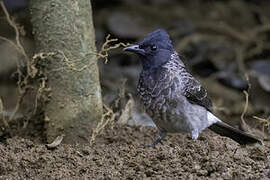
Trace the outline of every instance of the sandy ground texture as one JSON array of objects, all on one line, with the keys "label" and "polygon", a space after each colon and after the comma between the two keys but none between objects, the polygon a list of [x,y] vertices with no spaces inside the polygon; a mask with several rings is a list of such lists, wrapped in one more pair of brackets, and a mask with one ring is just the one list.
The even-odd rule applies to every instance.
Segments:
[{"label": "sandy ground texture", "polygon": [[147,127],[121,126],[117,125],[114,129],[107,128],[104,133],[98,136],[93,146],[66,145],[62,144],[55,149],[51,150],[41,143],[37,143],[33,140],[20,137],[14,137],[0,144],[0,179],[253,179],[270,179],[270,146],[266,141],[264,146],[257,144],[250,146],[240,146],[235,142],[227,138],[219,136],[207,130],[203,132],[198,140],[194,141],[187,135],[169,135],[163,143],[154,148],[145,148],[141,144],[150,144],[156,136],[156,132],[155,128]]}]

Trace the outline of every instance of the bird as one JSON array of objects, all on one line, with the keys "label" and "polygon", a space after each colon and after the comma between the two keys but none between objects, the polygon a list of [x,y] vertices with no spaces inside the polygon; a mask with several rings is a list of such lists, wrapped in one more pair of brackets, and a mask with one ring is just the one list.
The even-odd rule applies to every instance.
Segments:
[{"label": "bird", "polygon": [[213,114],[213,108],[212,103],[206,91],[200,83],[187,70],[184,63],[180,58],[178,53],[174,49],[172,42],[167,32],[162,29],[158,29],[146,35],[142,41],[135,45],[127,46],[122,50],[134,53],[138,55],[142,65],[142,69],[139,78],[137,88],[137,93],[141,102],[144,106],[146,111],[152,119],[158,130],[158,138],[153,142],[151,146],[154,147],[164,139],[168,133],[189,133],[194,140],[198,139],[200,133],[207,128],[222,136],[226,136],[232,139],[242,145],[260,142],[260,140],[254,136],[231,126],[221,120]]}]

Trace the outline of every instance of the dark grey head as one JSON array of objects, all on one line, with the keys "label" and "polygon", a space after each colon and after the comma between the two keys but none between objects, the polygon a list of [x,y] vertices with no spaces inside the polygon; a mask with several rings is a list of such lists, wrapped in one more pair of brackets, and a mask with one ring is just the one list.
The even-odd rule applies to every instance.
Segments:
[{"label": "dark grey head", "polygon": [[144,69],[149,69],[158,67],[170,60],[171,54],[175,52],[174,51],[172,43],[167,32],[161,29],[159,29],[149,34],[137,45],[135,45],[124,48],[125,51],[129,51],[134,52],[139,55],[140,58]]}]

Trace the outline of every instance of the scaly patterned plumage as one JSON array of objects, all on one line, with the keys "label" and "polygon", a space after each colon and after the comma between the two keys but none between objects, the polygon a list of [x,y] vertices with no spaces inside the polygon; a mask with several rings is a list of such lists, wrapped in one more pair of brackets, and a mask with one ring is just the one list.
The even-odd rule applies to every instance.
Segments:
[{"label": "scaly patterned plumage", "polygon": [[153,120],[157,127],[159,132],[159,138],[153,143],[153,147],[165,137],[167,133],[190,133],[193,139],[197,139],[201,131],[208,127],[215,132],[222,135],[227,136],[235,140],[241,144],[245,144],[259,142],[256,138],[230,126],[223,122],[212,114],[212,104],[205,89],[201,85],[189,72],[187,72],[183,63],[176,52],[173,48],[171,41],[167,33],[163,30],[158,30],[149,34],[143,41],[136,45],[125,48],[125,50],[134,52],[138,54],[141,60],[143,68],[142,72],[141,72],[137,89],[141,101],[144,105],[147,112]]},{"label": "scaly patterned plumage", "polygon": [[[147,113],[150,115],[157,126],[160,132],[191,132],[194,138],[197,138],[199,132],[208,126],[212,124],[208,122],[207,115],[207,111],[203,108],[195,106],[187,106],[189,100],[195,103],[200,102],[198,103],[208,109],[212,109],[211,101],[208,99],[206,90],[200,85],[198,81],[193,78],[190,73],[187,72],[184,65],[180,60],[176,51],[171,56],[171,60],[167,62],[160,67],[149,70],[143,70],[141,73],[137,89],[140,99],[146,108]],[[186,109],[191,113],[200,113],[199,118],[190,118],[185,114],[187,113]],[[200,127],[195,126],[200,124]]]}]

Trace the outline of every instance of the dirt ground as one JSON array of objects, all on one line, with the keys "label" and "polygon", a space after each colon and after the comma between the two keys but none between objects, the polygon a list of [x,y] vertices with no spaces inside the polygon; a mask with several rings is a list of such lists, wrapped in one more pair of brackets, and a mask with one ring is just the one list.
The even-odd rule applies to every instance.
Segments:
[{"label": "dirt ground", "polygon": [[60,144],[56,149],[50,150],[41,142],[39,143],[34,137],[30,138],[14,137],[0,144],[0,179],[253,179],[270,179],[270,147],[268,142],[264,146],[257,144],[251,146],[243,147],[228,138],[221,137],[213,133],[208,130],[201,134],[199,140],[194,141],[187,135],[176,134],[168,136],[165,141],[154,148],[146,148],[142,144],[150,144],[156,136],[156,132],[154,128],[149,127],[121,126],[117,125],[114,129],[106,129],[104,133],[97,137],[95,143],[91,148],[89,145],[81,146]]},{"label": "dirt ground", "polygon": [[[154,141],[157,135],[156,129],[152,127],[131,126],[118,124],[113,129],[109,126],[96,139],[94,145],[74,145],[60,144],[56,149],[47,149],[44,128],[43,113],[32,115],[36,92],[26,96],[8,130],[0,122],[0,180],[13,179],[221,179],[236,179],[265,180],[270,178],[270,104],[270,91],[264,87],[269,87],[270,81],[261,83],[261,77],[270,76],[267,66],[258,69],[254,68],[257,62],[268,61],[269,66],[270,52],[270,26],[269,22],[270,16],[269,1],[232,0],[228,1],[208,1],[142,0],[136,1],[124,0],[104,1],[93,1],[93,14],[98,50],[108,34],[122,42],[136,43],[148,33],[158,28],[166,29],[171,36],[177,51],[185,57],[184,61],[191,72],[202,82],[214,104],[215,114],[223,120],[240,129],[246,129],[239,122],[246,103],[245,96],[242,91],[247,83],[243,78],[243,73],[239,64],[241,57],[248,72],[258,72],[256,76],[250,78],[251,87],[249,93],[250,98],[248,109],[243,117],[248,123],[253,134],[269,141],[264,141],[264,145],[257,144],[248,146],[241,146],[232,140],[215,134],[208,130],[204,131],[196,141],[192,140],[189,135],[174,134],[169,136],[160,144],[153,148],[148,148],[142,145],[149,145]],[[118,119],[123,109],[132,110],[125,103],[132,97],[136,100],[136,87],[141,66],[137,57],[126,54],[120,48],[110,52],[109,62],[105,64],[102,59],[98,62],[104,103],[112,108]],[[1,40],[0,45],[0,94],[4,107],[3,114],[10,118],[18,98],[17,91],[16,68],[22,57],[8,42]],[[27,54],[32,55],[35,51],[35,44],[33,39],[29,13],[25,7],[24,11],[15,13],[15,18],[25,31],[20,38]],[[4,19],[4,14],[0,12],[0,36],[12,40],[16,39],[12,28]],[[123,118],[147,125],[145,114],[139,111],[127,111],[130,116]],[[115,101],[120,97],[119,106],[115,107]],[[119,96],[122,88],[126,90],[123,96]],[[259,74],[264,71],[268,73]]]}]

